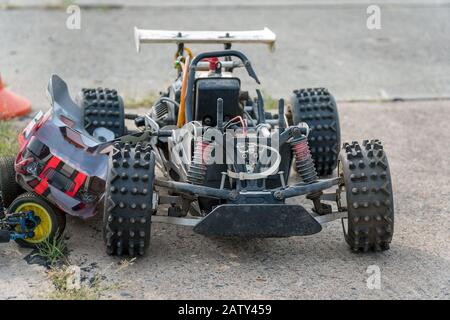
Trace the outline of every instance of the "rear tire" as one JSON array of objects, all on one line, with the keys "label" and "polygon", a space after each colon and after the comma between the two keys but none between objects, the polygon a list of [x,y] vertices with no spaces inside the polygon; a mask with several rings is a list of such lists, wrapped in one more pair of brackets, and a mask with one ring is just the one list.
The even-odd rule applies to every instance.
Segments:
[{"label": "rear tire", "polygon": [[116,138],[122,136],[126,133],[124,110],[124,104],[122,99],[118,94],[116,90],[101,88],[95,89],[83,89],[77,97],[77,102],[84,111],[84,127],[89,134],[94,135],[94,130],[98,128],[105,128],[113,132]]},{"label": "rear tire", "polygon": [[324,88],[309,88],[305,89],[295,90],[291,100],[291,105],[288,107],[287,114],[288,121],[293,125],[297,125],[301,122],[306,122],[311,130],[308,137],[308,141],[312,157],[314,161],[316,170],[319,176],[323,176],[330,175],[336,167],[340,144],[340,129],[339,118],[336,103],[334,97]]},{"label": "rear tire", "polygon": [[153,191],[155,160],[154,154],[149,144],[137,143],[134,148],[127,144],[121,144],[117,143],[110,159],[110,172],[106,186],[103,225],[104,238],[108,255],[143,255],[150,244],[151,217],[154,212],[153,205]]},{"label": "rear tire", "polygon": [[346,241],[353,251],[362,251],[366,252],[370,250],[379,251],[388,250],[392,239],[394,228],[394,209],[392,185],[388,161],[380,140],[364,140],[362,147],[356,142],[345,143],[339,156],[338,175],[344,179],[344,184],[340,186],[340,190],[345,189],[346,206],[348,211],[347,229],[344,233]]},{"label": "rear tire", "polygon": [[9,207],[9,206],[13,201],[16,198],[22,193],[24,192],[21,186],[16,182],[14,165],[15,159],[14,157],[0,157],[0,190],[2,194],[3,198],[3,202],[5,207]]}]

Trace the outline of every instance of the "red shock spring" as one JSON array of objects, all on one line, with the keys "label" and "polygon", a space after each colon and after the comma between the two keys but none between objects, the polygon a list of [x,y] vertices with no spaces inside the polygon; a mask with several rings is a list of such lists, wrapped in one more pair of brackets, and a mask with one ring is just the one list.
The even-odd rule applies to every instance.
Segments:
[{"label": "red shock spring", "polygon": [[317,180],[317,173],[315,167],[314,162],[311,155],[307,139],[305,136],[295,139],[291,141],[291,148],[294,154],[295,160],[295,164],[297,172],[305,183],[311,183]]},{"label": "red shock spring", "polygon": [[204,140],[200,140],[198,141],[197,141],[194,153],[194,163],[196,160],[196,163],[204,165],[207,161],[205,160],[208,160],[208,154],[206,151],[210,143]]},{"label": "red shock spring", "polygon": [[206,171],[207,167],[206,166],[209,155],[207,149],[211,143],[202,139],[195,143],[194,153],[192,161],[188,171],[188,180],[195,184],[203,184],[206,175]]}]

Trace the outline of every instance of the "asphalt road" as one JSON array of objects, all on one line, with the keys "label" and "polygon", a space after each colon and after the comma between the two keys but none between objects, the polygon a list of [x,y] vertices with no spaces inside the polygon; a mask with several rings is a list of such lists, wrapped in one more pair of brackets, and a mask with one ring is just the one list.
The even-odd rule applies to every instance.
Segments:
[{"label": "asphalt road", "polygon": [[[121,284],[120,288],[104,292],[102,298],[136,299],[140,298],[169,299],[183,298],[202,299],[226,298],[329,299],[401,299],[450,299],[450,243],[449,239],[450,153],[448,146],[450,132],[447,128],[450,120],[448,101],[389,103],[379,104],[344,103],[339,105],[344,141],[378,138],[384,142],[393,175],[395,207],[395,231],[391,250],[381,253],[355,254],[349,250],[344,240],[340,221],[329,223],[318,235],[282,239],[244,240],[224,240],[210,239],[196,234],[187,227],[153,224],[150,252],[125,270],[117,271],[120,259],[106,256],[102,239],[100,218],[85,222],[73,218],[69,219],[67,231],[71,262],[83,268],[82,276],[88,278],[97,273],[106,275],[105,284]],[[52,288],[41,267],[27,265],[23,258],[28,252],[12,243],[0,246],[0,299],[45,297]],[[377,264],[381,271],[381,290],[367,288],[367,267]]]}]

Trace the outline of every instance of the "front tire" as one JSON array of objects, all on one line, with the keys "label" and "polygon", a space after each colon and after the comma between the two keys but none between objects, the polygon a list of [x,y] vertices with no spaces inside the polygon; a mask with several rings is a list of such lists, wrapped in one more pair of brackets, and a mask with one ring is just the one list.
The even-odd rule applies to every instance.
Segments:
[{"label": "front tire", "polygon": [[127,144],[121,144],[117,143],[110,159],[111,168],[106,187],[103,223],[104,238],[108,255],[144,255],[150,243],[151,219],[153,212],[153,193],[155,158],[154,154],[149,144],[138,143],[134,148]]},{"label": "front tire", "polygon": [[347,232],[343,223],[345,239],[352,250],[357,252],[362,251],[366,252],[370,250],[381,251],[389,249],[392,240],[394,228],[394,209],[392,185],[388,161],[382,143],[378,140],[364,140],[362,147],[358,142],[345,143],[339,156],[338,167],[338,174],[345,182],[339,187],[345,193],[341,197],[341,201],[345,199],[344,204],[338,202],[340,207],[344,206],[348,209]]}]

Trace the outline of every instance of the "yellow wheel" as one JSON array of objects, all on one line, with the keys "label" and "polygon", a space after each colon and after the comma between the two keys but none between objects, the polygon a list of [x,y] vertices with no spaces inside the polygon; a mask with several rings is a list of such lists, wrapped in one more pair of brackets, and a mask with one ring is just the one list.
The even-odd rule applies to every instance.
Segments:
[{"label": "yellow wheel", "polygon": [[[34,247],[46,240],[51,240],[56,236],[60,236],[64,230],[65,226],[65,215],[52,205],[47,202],[42,198],[33,193],[26,193],[21,195],[13,201],[9,209],[10,212],[23,212],[32,211],[38,219],[38,224],[34,231],[34,235],[32,238],[18,239],[15,241],[22,246],[27,247]],[[20,226],[18,226],[16,231],[20,232]]]}]

